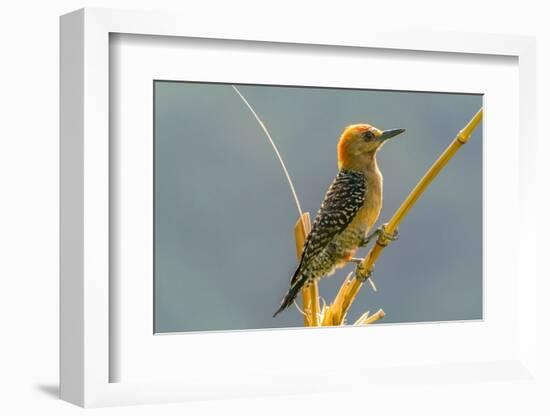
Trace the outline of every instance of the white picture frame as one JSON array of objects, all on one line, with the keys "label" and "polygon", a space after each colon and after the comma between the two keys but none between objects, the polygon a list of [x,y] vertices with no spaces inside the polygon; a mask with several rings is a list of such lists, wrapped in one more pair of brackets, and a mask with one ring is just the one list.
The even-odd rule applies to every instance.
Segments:
[{"label": "white picture frame", "polygon": [[[109,97],[110,91],[109,66],[109,34],[119,34],[218,39],[253,42],[278,42],[283,50],[286,44],[317,45],[394,50],[425,51],[447,54],[471,54],[473,61],[476,55],[502,55],[517,58],[519,94],[518,133],[511,145],[535,142],[535,44],[531,37],[454,33],[408,32],[373,26],[368,33],[355,31],[353,27],[330,34],[323,31],[302,33],[299,28],[284,28],[250,22],[250,26],[237,28],[215,15],[208,26],[185,15],[100,9],[83,9],[61,17],[61,366],[61,398],[81,406],[99,406],[188,400],[198,398],[236,397],[272,394],[329,391],[348,388],[358,381],[390,380],[384,363],[380,368],[368,365],[368,370],[337,364],[325,370],[294,377],[265,368],[256,371],[241,358],[235,361],[242,367],[208,368],[201,377],[200,367],[191,376],[181,377],[181,369],[172,377],[149,374],[146,380],[113,380],[112,368],[121,358],[111,344],[120,329],[112,320],[113,306],[110,253],[110,189],[110,173],[114,169],[110,158]],[[415,375],[416,380],[432,379],[435,370],[445,380],[460,379],[478,383],[490,372],[492,377],[521,381],[536,375],[536,330],[534,320],[525,318],[536,315],[535,291],[537,274],[534,250],[529,249],[536,240],[533,212],[536,212],[533,179],[535,156],[534,146],[518,146],[508,156],[517,158],[517,169],[513,171],[511,179],[520,186],[513,191],[515,209],[521,219],[515,226],[523,231],[514,238],[513,284],[518,283],[521,269],[521,284],[507,292],[517,303],[511,318],[515,320],[509,344],[491,361],[486,353],[459,363],[449,361],[445,356],[438,357],[435,363],[419,358],[417,363],[409,361],[401,371],[392,370],[391,374],[405,381],[411,364],[419,365]],[[245,335],[247,342],[259,342],[258,349],[281,344],[284,331],[261,331]],[[325,330],[312,331],[300,331],[300,343],[328,342]],[[356,332],[342,331],[336,336],[350,345],[361,341]],[[465,324],[464,336],[483,336],[485,329]],[[322,382],[325,375],[337,375],[337,385]],[[425,329],[401,326],[400,332],[412,334]],[[499,165],[489,165],[498,174]],[[194,337],[214,336],[194,334]],[[243,376],[236,374],[242,368]]]}]

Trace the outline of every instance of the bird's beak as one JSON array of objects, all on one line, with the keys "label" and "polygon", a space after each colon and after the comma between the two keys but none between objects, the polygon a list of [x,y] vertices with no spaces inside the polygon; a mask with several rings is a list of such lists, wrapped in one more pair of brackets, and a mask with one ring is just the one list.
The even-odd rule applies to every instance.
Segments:
[{"label": "bird's beak", "polygon": [[405,129],[388,129],[390,130],[386,130],[382,131],[382,134],[378,137],[378,141],[383,142],[404,132],[405,132]]}]

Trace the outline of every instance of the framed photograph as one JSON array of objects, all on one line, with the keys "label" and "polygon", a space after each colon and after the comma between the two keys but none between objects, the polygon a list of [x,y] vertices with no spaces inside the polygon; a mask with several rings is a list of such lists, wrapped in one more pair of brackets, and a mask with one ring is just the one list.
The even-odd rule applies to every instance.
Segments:
[{"label": "framed photograph", "polygon": [[[439,382],[521,381],[535,378],[536,329],[530,317],[536,314],[535,228],[533,186],[534,143],[534,40],[523,36],[407,32],[375,26],[368,32],[339,34],[246,24],[238,31],[216,16],[207,28],[190,16],[86,8],[61,17],[61,398],[83,407],[346,390],[362,384],[376,391],[380,383],[433,383],[435,373]],[[510,229],[521,230],[511,238]]]}]

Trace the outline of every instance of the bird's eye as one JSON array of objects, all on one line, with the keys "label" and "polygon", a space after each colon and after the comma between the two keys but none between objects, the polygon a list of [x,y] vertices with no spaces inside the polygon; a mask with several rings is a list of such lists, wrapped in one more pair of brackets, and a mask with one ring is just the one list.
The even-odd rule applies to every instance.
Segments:
[{"label": "bird's eye", "polygon": [[369,130],[364,134],[366,139],[369,140],[373,140],[375,137],[373,132]]}]

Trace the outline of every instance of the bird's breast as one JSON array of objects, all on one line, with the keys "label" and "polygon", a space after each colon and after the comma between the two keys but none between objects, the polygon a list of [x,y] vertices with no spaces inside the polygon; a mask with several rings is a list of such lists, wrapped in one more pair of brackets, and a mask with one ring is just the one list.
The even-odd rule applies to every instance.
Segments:
[{"label": "bird's breast", "polygon": [[357,215],[351,225],[365,228],[365,232],[368,232],[377,221],[381,211],[382,203],[382,176],[379,170],[377,169],[365,175],[366,186],[365,187],[365,197],[364,202]]},{"label": "bird's breast", "polygon": [[337,258],[337,267],[342,267],[350,258],[354,256],[356,251],[360,246],[365,236],[376,222],[380,214],[382,202],[382,183],[381,174],[373,177],[366,177],[366,186],[365,201],[348,227],[333,241],[333,249]]}]

